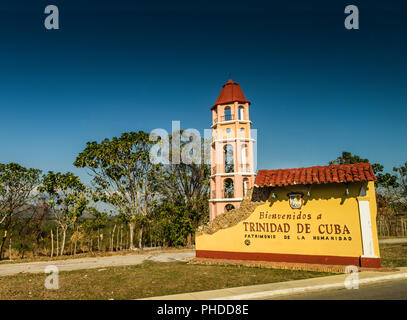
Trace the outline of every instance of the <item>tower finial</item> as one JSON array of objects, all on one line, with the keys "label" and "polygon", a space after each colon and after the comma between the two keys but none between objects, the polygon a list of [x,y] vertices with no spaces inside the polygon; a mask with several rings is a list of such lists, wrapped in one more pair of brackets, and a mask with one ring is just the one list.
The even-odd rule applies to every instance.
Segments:
[{"label": "tower finial", "polygon": [[228,80],[231,80],[231,72],[229,72],[228,75]]}]

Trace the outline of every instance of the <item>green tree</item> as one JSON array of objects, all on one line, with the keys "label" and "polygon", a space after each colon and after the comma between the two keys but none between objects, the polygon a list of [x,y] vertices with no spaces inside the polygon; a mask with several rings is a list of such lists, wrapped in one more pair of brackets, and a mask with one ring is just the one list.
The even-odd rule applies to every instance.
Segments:
[{"label": "green tree", "polygon": [[396,174],[398,185],[398,187],[400,187],[401,194],[404,198],[405,197],[407,196],[407,161],[405,164],[399,167],[394,167],[393,170]]},{"label": "green tree", "polygon": [[[383,165],[376,163],[371,163],[374,172],[378,180],[375,182],[375,186],[387,188],[392,187],[397,187],[397,182],[398,178],[396,176],[389,173],[382,173],[384,168]],[[366,163],[370,163],[370,161],[357,155],[353,155],[349,152],[344,151],[341,156],[337,157],[338,158],[329,162],[330,165],[339,164],[345,164]]]},{"label": "green tree", "polygon": [[[210,181],[210,166],[205,163],[204,144],[207,142],[201,138],[201,150],[200,157],[197,157],[189,163],[173,163],[163,166],[162,184],[160,182],[161,202],[169,203],[177,210],[187,213],[187,216],[192,227],[189,231],[193,232],[204,219],[208,217],[208,205]],[[183,150],[189,141],[181,141],[179,149]],[[179,134],[182,135],[182,129]],[[190,233],[189,239],[192,237]],[[178,222],[175,219],[174,223]]]},{"label": "green tree", "polygon": [[[407,165],[392,169],[396,172],[396,174],[388,173],[383,173],[384,168],[381,164],[373,163],[372,167],[377,179],[375,182],[378,213],[377,218],[387,222],[390,228],[392,224],[390,222],[399,209],[398,209],[403,202],[403,195],[406,189],[402,187],[403,183],[405,185],[407,169]],[[362,158],[357,155],[353,155],[349,152],[343,152],[341,156],[334,160],[329,162],[329,164],[350,164],[364,162],[369,162],[369,160]]]},{"label": "green tree", "polygon": [[28,169],[16,163],[10,163],[8,164],[0,164],[0,225],[3,225],[4,229],[4,233],[0,250],[0,258],[3,258],[3,252],[4,244],[7,238],[8,231],[11,226],[13,216],[17,214],[25,208],[30,203],[39,197],[35,190],[39,183],[41,174],[41,170],[31,168]]},{"label": "green tree", "polygon": [[[338,158],[329,162],[330,165],[337,164],[346,164],[365,163],[370,163],[370,161],[369,160],[365,158],[361,158],[361,157],[357,155],[353,155],[349,152],[344,151],[341,156],[337,157]],[[375,174],[383,171],[383,166],[377,163],[373,163],[372,166],[373,169]]]},{"label": "green tree", "polygon": [[63,255],[65,246],[67,230],[73,226],[78,218],[82,215],[86,208],[89,201],[86,196],[86,186],[82,184],[79,178],[72,173],[68,172],[63,174],[59,172],[55,173],[50,171],[42,178],[42,185],[37,189],[41,192],[45,193],[47,198],[49,207],[51,208],[55,218],[63,233],[61,248],[61,255]]},{"label": "green tree", "polygon": [[149,158],[149,152],[153,144],[149,139],[149,135],[144,132],[143,131],[124,133],[119,137],[114,137],[111,139],[104,139],[101,143],[93,142],[88,142],[85,149],[78,156],[74,163],[76,167],[88,169],[88,173],[93,177],[94,188],[93,193],[95,201],[101,200],[115,207],[121,216],[124,216],[128,223],[130,231],[130,249],[134,249],[134,231],[136,223],[139,227],[139,232],[138,237],[139,243],[139,247],[142,247],[143,224],[155,205],[158,194],[158,180],[160,176],[160,165],[153,164]]},{"label": "green tree", "polygon": [[[103,230],[107,225],[108,223],[108,215],[105,211],[100,211],[93,207],[88,207],[87,210],[88,215],[89,213],[89,217],[83,222],[83,226],[85,231],[91,238],[91,240],[96,231],[97,237],[98,251],[100,251],[101,229]],[[102,232],[102,236],[103,238],[103,234]]]},{"label": "green tree", "polygon": [[155,220],[159,227],[158,230],[162,238],[164,245],[168,245],[181,246],[187,244],[188,238],[194,229],[191,222],[190,217],[190,212],[183,202],[173,201],[175,202],[163,202],[156,208],[155,213]]}]

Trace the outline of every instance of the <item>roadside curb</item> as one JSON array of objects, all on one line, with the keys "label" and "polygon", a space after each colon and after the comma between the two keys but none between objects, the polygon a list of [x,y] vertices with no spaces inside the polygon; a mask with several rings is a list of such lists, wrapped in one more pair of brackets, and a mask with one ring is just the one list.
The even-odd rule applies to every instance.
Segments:
[{"label": "roadside curb", "polygon": [[[270,297],[279,296],[291,295],[310,292],[320,291],[334,289],[338,289],[345,288],[344,282],[340,282],[342,283],[337,283],[321,285],[284,289],[268,291],[230,296],[212,299],[215,300],[245,300],[266,298]],[[385,281],[401,279],[407,279],[407,273],[403,273],[401,274],[389,275],[378,277],[368,278],[359,280],[359,284],[364,284]]]},{"label": "roadside curb", "polygon": [[386,272],[384,275],[383,272],[365,271],[356,273],[335,275],[331,276],[297,280],[248,286],[205,291],[191,292],[172,295],[151,297],[142,299],[143,300],[242,300],[265,299],[276,297],[280,297],[312,292],[333,290],[346,288],[345,282],[358,287],[359,285],[396,280],[407,279],[407,267],[401,267],[397,272]]}]

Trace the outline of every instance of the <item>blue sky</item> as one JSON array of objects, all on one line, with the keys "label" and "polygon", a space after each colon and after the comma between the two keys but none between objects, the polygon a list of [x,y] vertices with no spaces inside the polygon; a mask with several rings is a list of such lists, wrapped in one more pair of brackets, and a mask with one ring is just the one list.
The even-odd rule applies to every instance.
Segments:
[{"label": "blue sky", "polygon": [[[16,1],[1,1],[0,8],[0,108],[1,112],[0,141],[0,162],[18,162],[25,166],[57,171],[72,171],[86,180],[86,174],[72,165],[76,156],[85,146],[86,142],[117,136],[123,132],[163,128],[171,130],[171,120],[180,120],[182,128],[195,128],[201,131],[211,126],[210,110],[230,72],[233,80],[239,82],[248,100],[252,101],[251,112],[253,127],[258,130],[258,168],[279,168],[324,165],[345,150],[382,164],[388,170],[407,161],[406,137],[407,97],[407,6],[401,1],[314,1],[237,1],[220,3],[205,1],[156,1],[152,4],[134,1]],[[45,7],[49,4],[57,5],[60,11],[60,30],[46,31],[43,25]],[[358,5],[360,12],[360,30],[344,29],[344,7],[349,4]]]}]

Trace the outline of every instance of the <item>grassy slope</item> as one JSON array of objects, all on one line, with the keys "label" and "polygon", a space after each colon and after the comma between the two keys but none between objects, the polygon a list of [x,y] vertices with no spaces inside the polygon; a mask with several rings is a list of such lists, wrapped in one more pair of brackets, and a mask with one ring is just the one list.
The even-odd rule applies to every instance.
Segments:
[{"label": "grassy slope", "polygon": [[[44,281],[47,275],[43,274],[22,274],[0,278],[0,299],[135,299],[145,297],[224,288],[301,279],[329,275],[325,273],[268,269],[249,267],[205,265],[189,265],[183,262],[160,263],[147,261],[140,265],[133,266],[62,272],[59,279],[60,290],[48,290],[44,288]],[[407,266],[407,244],[381,245],[382,265],[388,267],[394,267]]]},{"label": "grassy slope", "polygon": [[47,275],[43,274],[22,274],[0,278],[0,299],[129,299],[133,299],[145,297],[206,290],[292,280],[327,275],[324,273],[254,268],[250,267],[189,265],[183,262],[160,263],[147,261],[140,265],[134,266],[62,272],[59,279],[60,290],[48,290],[44,288],[44,281]]},{"label": "grassy slope", "polygon": [[400,244],[382,244],[380,245],[381,257],[381,261],[383,266],[390,267],[398,267],[407,266],[407,243],[404,243]]}]

